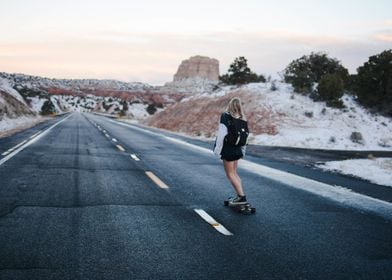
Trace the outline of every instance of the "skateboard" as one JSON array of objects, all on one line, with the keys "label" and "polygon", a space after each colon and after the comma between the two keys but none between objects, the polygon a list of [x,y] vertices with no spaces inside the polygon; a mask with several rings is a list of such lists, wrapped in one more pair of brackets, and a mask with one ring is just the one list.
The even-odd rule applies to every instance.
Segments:
[{"label": "skateboard", "polygon": [[256,212],[256,208],[251,206],[251,205],[248,201],[246,204],[238,205],[233,205],[230,203],[230,199],[228,199],[224,201],[224,206],[228,206],[232,208],[235,211],[239,213],[248,214],[253,214]]}]

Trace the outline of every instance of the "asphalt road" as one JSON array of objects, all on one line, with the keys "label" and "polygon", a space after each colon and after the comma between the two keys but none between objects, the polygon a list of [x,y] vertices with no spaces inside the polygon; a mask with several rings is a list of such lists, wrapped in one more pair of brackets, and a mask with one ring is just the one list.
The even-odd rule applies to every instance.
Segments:
[{"label": "asphalt road", "polygon": [[[33,140],[0,157],[0,279],[390,279],[392,272],[392,221],[374,212],[360,209],[295,188],[288,181],[284,184],[241,167],[240,172],[248,197],[257,210],[255,215],[241,215],[223,206],[223,200],[233,192],[225,177],[221,163],[213,155],[139,128],[117,123],[104,117],[74,113],[56,120],[56,126],[51,128],[48,124],[37,136],[31,129],[16,137]],[[10,137],[0,143],[0,153],[8,151],[21,140]],[[216,220],[208,224],[194,209],[201,209]],[[227,235],[218,232],[224,226]],[[164,183],[151,180],[151,175]]]}]

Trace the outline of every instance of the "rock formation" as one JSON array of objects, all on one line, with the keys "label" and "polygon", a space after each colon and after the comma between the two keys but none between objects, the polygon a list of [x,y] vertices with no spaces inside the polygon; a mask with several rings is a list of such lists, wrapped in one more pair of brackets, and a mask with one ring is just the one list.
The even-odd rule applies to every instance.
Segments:
[{"label": "rock formation", "polygon": [[184,61],[183,60],[176,73],[174,76],[174,82],[192,78],[200,78],[212,81],[219,81],[219,61],[216,59],[203,56],[194,56]]}]

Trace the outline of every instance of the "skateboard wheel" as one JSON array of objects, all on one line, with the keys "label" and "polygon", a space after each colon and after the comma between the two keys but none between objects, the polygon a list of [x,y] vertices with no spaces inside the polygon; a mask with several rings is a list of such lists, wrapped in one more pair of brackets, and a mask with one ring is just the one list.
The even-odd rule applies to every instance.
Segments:
[{"label": "skateboard wheel", "polygon": [[224,206],[228,206],[229,205],[229,201],[227,200],[224,201]]}]

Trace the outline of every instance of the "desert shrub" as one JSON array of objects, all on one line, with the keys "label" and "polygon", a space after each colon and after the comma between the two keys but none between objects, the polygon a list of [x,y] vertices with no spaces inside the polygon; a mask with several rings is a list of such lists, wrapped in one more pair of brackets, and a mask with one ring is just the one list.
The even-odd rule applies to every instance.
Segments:
[{"label": "desert shrub", "polygon": [[119,115],[122,116],[126,116],[129,108],[127,101],[123,100],[122,102],[121,100],[122,109],[120,111]]},{"label": "desert shrub", "polygon": [[276,82],[274,79],[272,82],[271,80],[270,90],[273,91],[277,91],[278,89],[277,84],[276,86]]},{"label": "desert shrub", "polygon": [[327,74],[323,76],[322,76],[320,80],[317,88],[318,96],[319,96],[321,100],[327,101],[327,106],[342,108],[343,104],[341,100],[339,99],[343,96],[344,90],[344,86],[343,81],[338,74]]},{"label": "desert shrub", "polygon": [[151,115],[153,115],[157,110],[156,106],[153,104],[149,104],[146,109],[147,112]]},{"label": "desert shrub", "polygon": [[358,74],[355,79],[354,91],[358,98],[358,101],[364,106],[385,114],[392,115],[392,49],[381,52],[382,53],[369,57],[369,60],[362,66],[357,69]]},{"label": "desert shrub", "polygon": [[52,114],[56,112],[55,107],[51,100],[49,99],[47,100],[43,103],[43,104],[41,108],[41,110],[40,114],[43,115],[48,115]]}]

